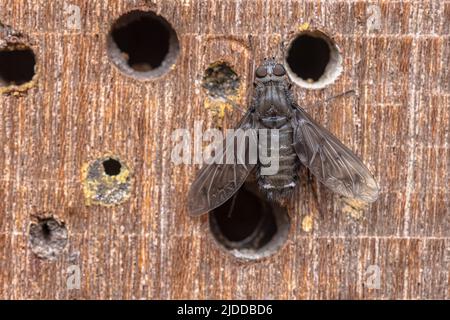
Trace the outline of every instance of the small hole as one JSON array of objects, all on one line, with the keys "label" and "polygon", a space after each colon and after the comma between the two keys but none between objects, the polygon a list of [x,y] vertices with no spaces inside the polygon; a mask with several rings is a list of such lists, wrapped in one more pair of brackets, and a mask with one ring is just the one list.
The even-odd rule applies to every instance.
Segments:
[{"label": "small hole", "polygon": [[47,221],[41,224],[43,237],[47,239],[49,239],[51,235],[51,231],[50,226],[49,226]]},{"label": "small hole", "polygon": [[68,232],[63,222],[60,222],[53,218],[45,218],[43,219],[38,219],[38,222],[30,224],[30,243],[31,249],[38,257],[51,260],[55,259],[59,256],[66,246],[68,241]]},{"label": "small hole", "polygon": [[291,43],[288,49],[286,59],[286,63],[289,75],[294,82],[303,87],[313,89],[320,89],[334,82],[342,71],[342,59],[337,46],[332,40],[320,31],[307,31],[298,35]]},{"label": "small hole", "polygon": [[167,72],[175,62],[179,52],[179,42],[175,31],[167,21],[163,17],[159,16],[152,12],[136,10],[121,16],[112,26],[108,39],[108,50],[111,60],[117,65],[120,70],[126,74],[136,78],[145,79],[157,77]]},{"label": "small hole", "polygon": [[90,162],[83,164],[82,169],[81,177],[86,204],[95,204],[107,206],[117,205],[122,203],[130,197],[133,181],[133,176],[131,168],[127,165],[128,164],[117,155],[107,154]]},{"label": "small hole", "polygon": [[286,240],[288,235],[290,224],[287,210],[272,202],[265,199],[264,195],[260,193],[255,182],[246,182],[242,188],[237,192],[235,199],[231,199],[213,211],[209,215],[210,229],[212,234],[218,243],[231,253],[237,257],[247,259],[258,259],[269,256],[279,250]]},{"label": "small hole", "polygon": [[121,163],[118,161],[114,159],[109,158],[103,162],[103,167],[106,174],[110,176],[115,176],[119,174],[120,174],[121,168]]},{"label": "small hole", "polygon": [[32,80],[35,74],[35,56],[32,50],[28,48],[22,49],[4,50],[0,51],[0,86],[5,87],[13,85],[21,85],[28,82]]},{"label": "small hole", "polygon": [[234,70],[225,62],[220,61],[212,64],[208,67],[205,71],[202,82],[202,86],[206,89],[209,95],[215,98],[223,98],[231,95],[235,95],[239,87],[239,83],[240,79]]},{"label": "small hole", "polygon": [[330,59],[330,49],[326,41],[320,38],[313,37],[308,35],[301,35],[293,42],[288,58],[288,62],[294,72],[300,77],[305,80],[311,79],[314,81],[318,81],[323,74]]}]

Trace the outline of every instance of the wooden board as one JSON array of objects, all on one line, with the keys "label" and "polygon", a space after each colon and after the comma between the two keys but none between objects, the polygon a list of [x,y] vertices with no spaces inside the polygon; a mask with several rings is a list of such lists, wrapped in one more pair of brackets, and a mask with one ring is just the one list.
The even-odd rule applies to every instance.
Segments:
[{"label": "wooden board", "polygon": [[[194,0],[172,1],[66,1],[66,5],[77,5],[80,10],[80,30],[67,27],[68,14],[63,2],[50,1],[0,0],[0,21],[25,34],[36,55],[38,72],[35,84],[22,95],[3,94],[0,98],[0,298],[148,299],[311,299],[315,298],[378,299],[449,298],[450,228],[449,210],[450,160],[450,1],[244,1]],[[250,262],[241,261],[220,249],[209,234],[207,217],[190,218],[186,210],[186,194],[198,167],[191,165],[174,165],[171,160],[172,132],[179,127],[193,130],[194,121],[204,119],[204,127],[234,127],[241,115],[237,109],[226,110],[223,119],[212,115],[206,91],[200,86],[204,71],[213,61],[226,60],[241,79],[240,105],[247,105],[254,66],[267,56],[283,57],[288,41],[306,24],[327,33],[339,45],[343,59],[343,72],[336,82],[322,90],[306,90],[294,85],[293,89],[299,101],[314,118],[332,131],[364,160],[379,182],[381,189],[379,200],[360,212],[346,206],[321,186],[318,191],[322,208],[318,210],[310,184],[301,183],[289,205],[291,226],[287,242],[277,254],[262,260]],[[151,9],[165,17],[176,31],[180,45],[180,53],[171,71],[153,81],[139,81],[123,75],[108,59],[106,40],[111,24],[122,14],[138,7]],[[129,166],[134,180],[129,200],[114,206],[86,205],[81,178],[84,165],[107,154],[117,155]],[[36,217],[52,215],[66,224],[69,242],[63,252],[54,261],[38,258],[30,249],[29,229]],[[356,89],[359,96],[339,99],[322,106],[311,107],[315,102],[350,89]],[[80,269],[80,289],[68,287],[67,283],[76,267]],[[374,271],[380,271],[380,288],[366,285]],[[379,12],[379,23],[373,28],[374,13]]]}]

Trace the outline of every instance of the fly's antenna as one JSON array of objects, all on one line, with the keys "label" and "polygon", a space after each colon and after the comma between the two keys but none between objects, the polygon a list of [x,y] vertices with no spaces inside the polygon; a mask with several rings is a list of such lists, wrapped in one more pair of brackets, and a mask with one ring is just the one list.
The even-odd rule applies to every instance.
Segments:
[{"label": "fly's antenna", "polygon": [[342,93],[338,94],[334,96],[329,97],[325,99],[325,102],[328,102],[337,98],[340,98],[346,96],[350,94],[356,94],[356,91],[352,89],[350,90],[348,90]]},{"label": "fly's antenna", "polygon": [[327,98],[312,105],[311,107],[314,108],[320,106],[333,100],[339,98],[352,94],[356,94],[356,91],[352,89],[339,94]]}]

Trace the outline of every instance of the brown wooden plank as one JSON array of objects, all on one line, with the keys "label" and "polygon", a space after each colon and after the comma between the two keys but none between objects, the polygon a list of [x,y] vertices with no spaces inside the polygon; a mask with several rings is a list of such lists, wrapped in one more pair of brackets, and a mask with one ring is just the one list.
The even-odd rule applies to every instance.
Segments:
[{"label": "brown wooden plank", "polygon": [[[249,1],[233,0],[69,1],[81,9],[81,30],[69,30],[63,2],[12,0],[0,0],[0,21],[25,34],[37,57],[38,75],[33,87],[21,95],[4,94],[0,96],[0,298],[85,298],[100,299],[123,298],[248,298],[252,299],[373,298],[449,298],[450,228],[449,208],[450,162],[450,1],[385,1],[373,4],[381,9],[380,30],[367,30],[369,1]],[[206,92],[200,85],[204,71],[212,62],[226,60],[242,80],[237,102],[247,105],[254,66],[267,56],[282,56],[288,42],[305,22],[335,39],[343,56],[343,72],[335,83],[323,90],[308,90],[293,86],[297,99],[317,121],[323,124],[359,155],[374,173],[382,188],[378,201],[360,212],[355,212],[323,188],[319,188],[320,211],[315,202],[311,185],[302,181],[289,205],[291,227],[287,243],[276,255],[256,262],[241,262],[218,247],[209,234],[207,217],[189,218],[186,209],[186,194],[196,171],[196,166],[173,165],[170,157],[173,146],[171,135],[176,128],[193,129],[194,121],[203,119],[205,127],[233,127],[240,117],[239,110],[227,110],[223,119],[213,116]],[[113,20],[133,8],[150,8],[165,17],[177,32],[181,50],[174,68],[163,77],[150,81],[140,81],[124,76],[110,61],[107,54],[106,37]],[[107,207],[86,205],[81,178],[82,169],[85,164],[108,153],[114,154],[131,167],[134,178],[131,196],[124,204]],[[30,249],[28,229],[34,218],[45,213],[64,221],[69,232],[69,243],[62,255],[54,261],[38,259]],[[365,272],[371,264],[380,267],[380,289],[367,288]],[[324,106],[310,108],[316,101],[355,88],[360,95],[337,100]],[[72,265],[80,266],[81,288],[69,290],[67,269]],[[301,223],[306,216],[312,216],[311,231],[305,231]]]}]

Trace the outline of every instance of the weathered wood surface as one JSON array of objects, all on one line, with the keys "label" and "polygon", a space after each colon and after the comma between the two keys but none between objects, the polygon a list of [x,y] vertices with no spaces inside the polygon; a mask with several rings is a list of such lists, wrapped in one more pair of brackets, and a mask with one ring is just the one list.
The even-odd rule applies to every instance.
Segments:
[{"label": "weathered wood surface", "polygon": [[[368,30],[369,4],[364,1],[135,1],[69,1],[81,8],[81,31],[65,29],[64,2],[48,1],[0,0],[0,20],[27,34],[37,55],[39,72],[35,86],[21,96],[2,95],[0,109],[0,298],[237,298],[309,299],[314,298],[449,298],[450,228],[449,210],[450,158],[450,1],[386,1],[370,3],[381,7],[380,30]],[[298,99],[309,112],[361,156],[374,173],[381,186],[380,199],[360,214],[344,209],[338,199],[321,187],[319,193],[325,214],[319,214],[310,187],[302,183],[290,204],[291,228],[287,244],[275,256],[256,262],[243,262],[222,251],[208,235],[207,217],[191,218],[187,216],[185,196],[196,171],[196,166],[174,166],[170,159],[172,131],[177,128],[192,128],[195,120],[204,119],[207,126],[216,127],[218,123],[205,106],[206,94],[199,83],[208,64],[221,59],[228,61],[241,78],[244,90],[240,102],[245,105],[255,63],[267,56],[282,56],[281,42],[289,40],[305,21],[333,37],[340,47],[344,60],[344,72],[334,84],[323,90],[307,90],[294,86]],[[106,54],[106,36],[112,22],[124,12],[142,6],[156,10],[172,24],[180,40],[181,52],[174,68],[166,75],[153,81],[143,82],[124,76],[111,63]],[[130,200],[112,207],[86,206],[80,179],[83,165],[107,153],[117,154],[132,168],[134,184]],[[38,259],[30,250],[28,230],[33,216],[46,211],[65,221],[69,234],[68,246],[56,261]],[[308,108],[316,101],[350,89],[357,89],[360,97],[340,99],[323,107]],[[66,285],[68,267],[75,264],[81,268],[81,289],[69,290]],[[365,272],[370,265],[380,266],[380,289],[368,289],[365,284]],[[232,127],[240,117],[239,110],[226,111],[222,127]],[[313,227],[309,232],[302,229],[302,220],[312,214]]]}]

